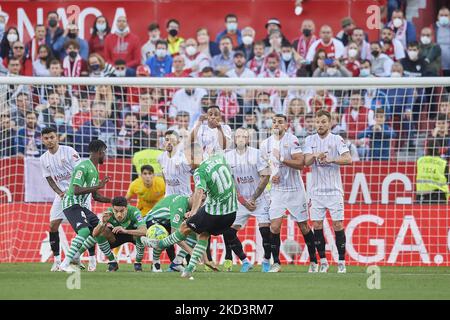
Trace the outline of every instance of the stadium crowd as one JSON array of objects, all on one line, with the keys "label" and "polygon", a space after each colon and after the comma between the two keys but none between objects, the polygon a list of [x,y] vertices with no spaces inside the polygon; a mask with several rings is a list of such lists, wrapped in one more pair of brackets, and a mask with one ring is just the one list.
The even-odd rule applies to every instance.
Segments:
[{"label": "stadium crowd", "polygon": [[[302,140],[315,132],[313,114],[322,107],[333,113],[333,133],[341,134],[350,146],[354,160],[382,160],[395,159],[397,150],[415,151],[420,134],[426,135],[426,144],[439,147],[443,156],[450,157],[449,119],[450,115],[449,88],[430,88],[422,89],[402,88],[354,90],[229,90],[138,88],[119,86],[18,86],[0,85],[0,157],[16,156],[39,157],[44,151],[40,130],[47,125],[57,127],[61,143],[73,146],[83,157],[87,156],[87,144],[95,137],[107,142],[109,156],[130,157],[138,151],[148,148],[162,148],[165,132],[171,128],[185,138],[210,105],[218,105],[226,122],[233,129],[243,126],[251,129],[252,143],[256,145],[269,135],[273,115],[279,113],[287,114],[290,131]],[[70,24],[63,30],[57,12],[48,12],[45,24],[35,25],[35,37],[27,43],[20,42],[18,28],[7,24],[7,15],[0,12],[0,75],[12,76],[59,77],[218,77],[241,78],[327,77],[423,77],[450,76],[450,10],[444,7],[439,10],[435,25],[418,30],[400,8],[391,11],[389,19],[379,34],[379,38],[369,40],[364,27],[356,25],[350,17],[342,18],[342,30],[334,30],[328,25],[316,26],[313,20],[302,20],[296,39],[288,39],[283,35],[282,21],[272,18],[265,23],[266,35],[257,35],[251,26],[241,26],[235,14],[225,16],[225,29],[216,35],[209,34],[208,28],[198,28],[195,38],[183,38],[182,25],[174,18],[161,25],[155,21],[148,26],[148,40],[144,43],[129,29],[127,17],[118,17],[113,34],[110,22],[103,16],[96,17],[90,37],[85,40],[79,37],[77,24]]]}]

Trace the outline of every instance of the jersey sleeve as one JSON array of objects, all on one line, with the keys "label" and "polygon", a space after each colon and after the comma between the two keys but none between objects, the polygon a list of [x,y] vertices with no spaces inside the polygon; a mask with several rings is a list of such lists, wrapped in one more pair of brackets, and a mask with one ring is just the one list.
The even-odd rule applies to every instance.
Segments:
[{"label": "jersey sleeve", "polygon": [[71,149],[73,150],[70,150],[70,162],[73,168],[78,165],[81,161],[81,159],[78,153],[75,149]]},{"label": "jersey sleeve", "polygon": [[146,224],[139,209],[135,207],[134,206],[131,210],[131,212],[134,222],[138,228],[142,226],[146,226]]},{"label": "jersey sleeve", "polygon": [[136,180],[134,181],[130,184],[127,192],[126,197],[132,197],[136,192],[135,193]]},{"label": "jersey sleeve", "polygon": [[198,168],[194,173],[194,180],[195,188],[204,190],[206,193],[207,189],[206,180],[206,175],[203,169],[204,168]]},{"label": "jersey sleeve", "polygon": [[270,166],[267,160],[263,157],[261,152],[259,150],[257,153],[257,170],[259,173],[270,174]]},{"label": "jersey sleeve", "polygon": [[291,149],[290,151],[291,155],[302,153],[302,148],[301,150],[300,144],[297,137],[293,136],[292,137],[290,144]]},{"label": "jersey sleeve", "polygon": [[41,157],[40,160],[40,164],[42,175],[45,178],[52,176],[51,175],[50,171],[48,170],[44,164],[43,157]]},{"label": "jersey sleeve", "polygon": [[337,147],[339,155],[342,155],[343,153],[350,152],[350,151],[347,145],[344,140],[341,136],[336,136],[337,143]]},{"label": "jersey sleeve", "polygon": [[313,153],[312,149],[312,145],[311,140],[308,136],[305,140],[305,143],[303,149],[303,153],[306,154],[311,154]]},{"label": "jersey sleeve", "polygon": [[81,187],[83,186],[86,181],[86,169],[85,165],[80,165],[82,166],[78,166],[74,169],[73,178],[73,185],[77,185]]}]

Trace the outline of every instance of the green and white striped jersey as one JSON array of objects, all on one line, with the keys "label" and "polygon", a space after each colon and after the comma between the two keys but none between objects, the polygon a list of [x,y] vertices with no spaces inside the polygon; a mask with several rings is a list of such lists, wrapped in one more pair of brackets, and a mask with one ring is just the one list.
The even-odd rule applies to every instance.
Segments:
[{"label": "green and white striped jersey", "polygon": [[90,159],[81,162],[74,168],[71,179],[69,187],[63,199],[63,210],[77,204],[83,207],[86,207],[86,201],[90,194],[74,195],[74,186],[77,185],[81,187],[92,187],[98,185],[99,179],[99,175],[97,169]]},{"label": "green and white striped jersey", "polygon": [[201,163],[199,167],[195,170],[194,175],[195,188],[203,189],[207,195],[205,208],[207,213],[211,215],[226,215],[236,212],[238,208],[236,186],[230,169],[223,155],[221,154],[216,154]]}]

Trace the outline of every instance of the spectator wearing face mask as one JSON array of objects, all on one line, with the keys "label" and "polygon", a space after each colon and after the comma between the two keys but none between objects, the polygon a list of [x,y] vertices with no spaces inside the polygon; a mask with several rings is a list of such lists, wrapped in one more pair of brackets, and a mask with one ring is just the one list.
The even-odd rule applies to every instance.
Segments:
[{"label": "spectator wearing face mask", "polygon": [[266,47],[265,50],[265,54],[266,56],[272,53],[280,54],[282,45],[291,44],[287,41],[283,40],[282,33],[278,30],[273,30],[269,36],[269,40],[270,46]]},{"label": "spectator wearing face mask", "polygon": [[232,43],[233,47],[237,47],[243,43],[242,40],[242,36],[241,32],[238,28],[238,19],[236,15],[234,14],[228,14],[225,18],[225,25],[226,29],[217,34],[215,43],[220,43],[220,41],[224,36],[228,36],[232,41]]},{"label": "spectator wearing face mask", "polygon": [[126,67],[135,69],[139,65],[141,60],[140,43],[139,37],[135,34],[131,33],[125,16],[119,16],[116,25],[117,30],[115,32],[108,35],[105,40],[105,48],[103,56],[108,63],[112,64],[119,59],[126,61]]},{"label": "spectator wearing face mask", "polygon": [[242,29],[242,44],[234,49],[237,51],[242,51],[244,54],[247,61],[253,59],[254,55],[254,45],[255,37],[256,33],[254,29],[250,27],[246,27]]},{"label": "spectator wearing face mask", "polygon": [[[46,39],[46,43],[49,47],[53,49],[54,44],[62,37],[64,36],[64,31],[63,29],[59,27],[59,16],[57,12],[55,11],[49,11],[47,15],[47,20]],[[54,51],[53,54],[55,58],[60,59],[59,52]]]},{"label": "spectator wearing face mask", "polygon": [[54,121],[59,139],[59,142],[62,143],[69,145],[72,145],[74,141],[74,131],[70,123],[66,123],[65,117],[64,108],[57,108],[54,117]]},{"label": "spectator wearing face mask", "polygon": [[382,53],[382,45],[378,42],[371,42],[371,57],[370,62],[371,60],[372,68],[371,73],[378,77],[388,77],[391,75],[391,71],[394,61],[386,55],[387,54]]},{"label": "spectator wearing face mask", "polygon": [[421,58],[423,58],[426,63],[425,72],[426,76],[439,76],[441,67],[441,55],[442,53],[440,45],[436,43],[432,40],[433,38],[433,31],[430,27],[426,27],[421,30],[420,44],[419,47],[419,54]]},{"label": "spectator wearing face mask", "polygon": [[438,16],[438,20],[435,25],[436,35],[436,41],[438,45],[440,45],[442,51],[442,55],[441,59],[442,63],[441,69],[442,67],[443,76],[450,77],[450,10],[446,7],[444,7],[439,10]]},{"label": "spectator wearing face mask", "polygon": [[121,59],[118,59],[114,61],[114,67],[115,71],[114,73],[116,77],[132,77],[136,76],[136,69],[130,68],[128,68],[125,60]]},{"label": "spectator wearing face mask", "polygon": [[20,62],[21,66],[20,73],[18,74],[25,76],[32,76],[33,72],[33,68],[31,59],[25,54],[25,48],[24,44],[20,41],[17,41],[12,44],[13,56],[10,58],[6,58],[4,61],[4,65],[7,66],[10,59],[16,59]]},{"label": "spectator wearing face mask", "polygon": [[156,46],[155,55],[151,57],[146,61],[146,65],[150,68],[150,73],[152,77],[163,77],[171,72],[172,68],[172,64],[173,60],[168,51],[168,45],[166,41],[162,40],[157,40]]},{"label": "spectator wearing face mask", "polygon": [[19,36],[18,29],[14,27],[9,27],[11,28],[8,28],[6,32],[5,32],[0,44],[0,56],[3,60],[3,64],[6,65],[5,60],[13,57],[13,46],[12,48],[13,43],[19,40]]},{"label": "spectator wearing face mask", "polygon": [[298,39],[294,40],[292,45],[293,47],[299,54],[305,60],[309,49],[313,43],[317,40],[317,38],[315,34],[315,25],[313,21],[309,19],[305,19],[302,23],[301,28],[301,33],[302,33]]},{"label": "spectator wearing face mask", "polygon": [[351,72],[353,77],[359,77],[360,73],[361,64],[360,63],[359,46],[355,43],[352,42],[347,46],[344,63],[345,68]]},{"label": "spectator wearing face mask", "polygon": [[144,64],[151,57],[155,54],[156,46],[156,42],[161,39],[160,38],[160,28],[158,23],[154,22],[148,26],[148,41],[142,46],[141,51],[142,58],[141,63]]},{"label": "spectator wearing face mask", "polygon": [[394,38],[394,33],[392,29],[386,27],[384,27],[381,33],[381,43],[383,51],[383,53],[390,57],[393,61],[399,61],[405,57],[405,49],[406,49],[398,39]]},{"label": "spectator wearing face mask", "polygon": [[311,46],[308,52],[306,59],[308,61],[313,61],[316,52],[321,49],[325,50],[328,58],[339,59],[343,56],[344,52],[344,46],[341,41],[333,37],[333,31],[331,27],[327,25],[322,25],[320,32],[320,39],[316,40]]},{"label": "spectator wearing face mask", "polygon": [[194,38],[190,38],[185,41],[185,54],[181,56],[184,58],[185,65],[185,69],[191,70],[196,76],[202,70],[206,67],[209,67],[211,63],[209,57],[203,53],[198,51],[198,47],[197,42]]},{"label": "spectator wearing face mask", "polygon": [[180,28],[180,23],[178,20],[174,19],[170,19],[167,23],[166,25],[166,29],[168,34],[167,41],[168,45],[168,49],[171,55],[174,55],[180,52],[180,45],[184,42],[184,38],[183,38],[179,36]]},{"label": "spectator wearing face mask", "polygon": [[115,76],[116,71],[113,65],[110,64],[105,62],[105,61],[101,55],[96,53],[94,53],[89,55],[88,62],[88,68],[89,76],[92,77],[108,77]]},{"label": "spectator wearing face mask", "polygon": [[318,68],[314,71],[313,76],[314,77],[352,77],[352,73],[347,70],[338,60],[328,58],[324,60],[320,59],[318,61]]},{"label": "spectator wearing face mask", "polygon": [[372,73],[372,66],[370,60],[362,60],[360,64],[359,77],[373,77]]},{"label": "spectator wearing face mask", "polygon": [[404,75],[407,77],[421,77],[425,75],[426,64],[423,58],[419,54],[419,44],[416,42],[412,42],[408,44],[407,55],[404,59],[400,60],[404,70]]},{"label": "spectator wearing face mask", "polygon": [[281,48],[281,63],[280,61],[281,70],[285,73],[290,77],[296,77],[297,70],[301,67],[302,62],[302,58],[301,57],[293,48],[290,44],[283,44]]},{"label": "spectator wearing face mask", "polygon": [[88,75],[87,64],[85,60],[81,57],[80,53],[80,47],[78,42],[74,39],[70,39],[65,43],[64,48],[66,52],[66,56],[63,60],[63,72],[65,77],[77,77],[84,76]]},{"label": "spectator wearing face mask", "polygon": [[103,56],[106,36],[110,33],[110,28],[109,24],[107,20],[104,16],[97,16],[93,24],[91,36],[88,43],[89,47],[89,51],[92,55],[92,53],[97,53]]},{"label": "spectator wearing face mask", "polygon": [[216,55],[220,54],[220,50],[218,44],[215,42],[210,40],[209,34],[207,28],[199,28],[197,31],[196,37],[198,45],[198,51],[204,54],[210,58],[214,57]]},{"label": "spectator wearing face mask", "polygon": [[76,41],[79,45],[79,53],[83,60],[87,60],[89,53],[89,47],[87,41],[78,37],[78,33],[79,31],[78,27],[74,24],[69,24],[64,33],[63,36],[58,39],[53,45],[53,51],[60,59],[64,59],[66,57],[66,53],[65,44],[68,40],[72,40]]},{"label": "spectator wearing face mask", "polygon": [[402,44],[405,49],[407,47],[408,43],[416,41],[416,29],[413,23],[405,19],[403,11],[401,9],[397,9],[393,11],[391,21],[386,25],[394,31],[395,35],[395,39],[399,40]]}]

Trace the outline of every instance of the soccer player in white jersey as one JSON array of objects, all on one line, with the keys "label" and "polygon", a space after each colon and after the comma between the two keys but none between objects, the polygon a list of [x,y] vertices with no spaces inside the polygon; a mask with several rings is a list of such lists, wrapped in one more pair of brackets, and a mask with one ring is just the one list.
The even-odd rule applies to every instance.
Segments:
[{"label": "soccer player in white jersey", "polygon": [[[54,257],[54,262],[50,271],[59,271],[59,265],[61,264],[60,251],[59,234],[58,230],[60,225],[65,218],[62,206],[62,199],[69,185],[73,169],[80,161],[80,157],[76,150],[68,146],[59,145],[58,135],[56,129],[52,127],[47,127],[42,130],[42,139],[44,144],[48,150],[40,157],[40,164],[43,176],[47,181],[49,185],[56,193],[50,213],[50,230],[49,232],[50,244]],[[95,271],[96,267],[95,248],[90,248],[90,254],[88,271]]]},{"label": "soccer player in white jersey", "polygon": [[254,267],[248,260],[241,243],[236,233],[244,226],[251,215],[256,217],[261,235],[263,240],[264,258],[261,271],[265,272],[269,271],[270,267],[271,248],[270,247],[270,229],[269,208],[270,200],[268,195],[265,190],[270,178],[270,170],[268,162],[262,158],[259,150],[248,146],[249,144],[249,133],[247,129],[240,128],[235,131],[235,149],[226,152],[225,159],[230,167],[237,186],[239,204],[236,219],[233,225],[223,235],[226,247],[226,260],[231,262],[228,267],[225,263],[225,268],[232,266],[232,250],[239,257],[242,262],[241,272],[246,272]]},{"label": "soccer player in white jersey", "polygon": [[308,224],[308,219],[305,188],[300,173],[304,166],[304,157],[297,137],[287,131],[287,120],[285,115],[281,114],[277,114],[273,117],[272,126],[272,135],[262,142],[260,149],[263,157],[269,161],[271,172],[272,189],[270,194],[271,202],[269,210],[271,239],[271,249],[274,262],[269,271],[270,272],[280,272],[281,268],[279,256],[281,240],[280,239],[280,232],[284,214],[288,210],[290,214],[296,222],[302,233],[309,252],[311,262],[309,272],[317,272],[318,267],[315,252],[314,235]]},{"label": "soccer player in white jersey", "polygon": [[325,241],[323,233],[323,221],[326,216],[326,211],[328,208],[333,223],[333,227],[335,234],[335,241],[339,255],[338,268],[338,273],[346,273],[345,260],[345,246],[346,240],[343,222],[344,218],[344,207],[343,190],[340,171],[340,165],[350,165],[352,161],[349,149],[342,137],[331,133],[331,116],[329,112],[324,110],[320,110],[316,113],[315,122],[317,133],[306,138],[304,147],[305,161],[305,166],[312,166],[312,175],[310,185],[308,188],[311,206],[310,211],[314,229],[315,240],[321,263],[320,272],[327,273],[329,266],[325,253]]},{"label": "soccer player in white jersey", "polygon": [[179,136],[177,132],[169,129],[165,134],[165,139],[164,146],[166,151],[158,157],[158,162],[162,168],[162,172],[166,187],[165,197],[175,194],[189,196],[192,194],[191,185],[191,168],[187,163],[183,150],[183,146],[179,144]]},{"label": "soccer player in white jersey", "polygon": [[204,152],[204,159],[206,159],[210,156],[218,152],[225,150],[231,146],[231,128],[227,125],[222,123],[222,115],[219,107],[214,105],[208,107],[206,113],[206,124],[204,121],[205,116],[201,116],[197,122],[190,135],[191,143],[198,143],[202,148]]}]

